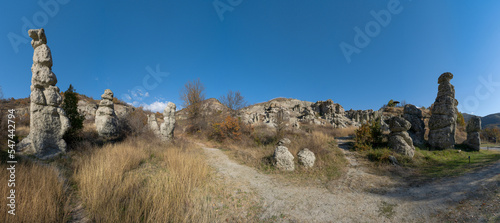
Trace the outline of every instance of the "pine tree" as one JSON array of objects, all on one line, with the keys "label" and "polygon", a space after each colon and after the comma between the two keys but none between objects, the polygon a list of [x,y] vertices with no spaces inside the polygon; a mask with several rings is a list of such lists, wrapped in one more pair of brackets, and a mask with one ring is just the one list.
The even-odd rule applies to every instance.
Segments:
[{"label": "pine tree", "polygon": [[61,107],[65,112],[69,120],[71,126],[63,138],[68,142],[74,141],[78,132],[83,128],[83,121],[85,120],[85,116],[80,114],[77,107],[78,105],[78,100],[77,93],[75,93],[75,90],[71,84],[68,89],[64,94],[63,102]]}]

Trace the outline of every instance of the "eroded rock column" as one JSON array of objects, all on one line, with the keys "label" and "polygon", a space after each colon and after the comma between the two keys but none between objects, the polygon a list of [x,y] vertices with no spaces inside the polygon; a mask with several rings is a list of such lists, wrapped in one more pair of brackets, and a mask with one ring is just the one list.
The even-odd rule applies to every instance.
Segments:
[{"label": "eroded rock column", "polygon": [[468,122],[466,127],[467,137],[466,141],[463,143],[466,145],[470,148],[475,151],[479,151],[481,142],[480,136],[481,126],[481,120],[478,116],[473,116]]},{"label": "eroded rock column", "polygon": [[176,122],[175,117],[176,106],[173,102],[169,102],[164,110],[163,114],[164,118],[164,122],[161,124],[160,129],[162,140],[168,141],[172,140],[174,136],[175,122]]},{"label": "eroded rock column", "polygon": [[454,87],[450,82],[454,75],[448,72],[441,75],[438,80],[439,87],[438,88],[438,94],[431,111],[432,113],[429,123],[429,144],[436,149],[449,149],[454,148],[455,142],[455,137],[457,114],[457,108],[458,102],[455,98],[455,91]]},{"label": "eroded rock column", "polygon": [[119,137],[118,119],[114,111],[113,93],[110,89],[106,89],[104,93],[101,97],[101,101],[100,102],[99,107],[96,112],[95,122],[97,131],[100,136],[106,139],[111,140],[115,139]]},{"label": "eroded rock column", "polygon": [[414,146],[415,145],[421,145],[425,144],[425,138],[424,140],[425,130],[425,124],[423,120],[422,121],[423,116],[421,110],[415,106],[410,104],[406,104],[404,108],[404,116],[403,116],[406,120],[410,122],[411,126],[411,127],[408,131],[409,134],[413,141]]},{"label": "eroded rock column", "polygon": [[63,109],[59,107],[62,101],[59,88],[55,86],[57,82],[57,78],[51,69],[53,63],[50,49],[47,45],[47,40],[43,29],[32,29],[28,31],[29,35],[32,39],[31,44],[34,50],[33,60],[33,64],[31,68],[32,73],[30,98],[31,102],[30,109],[30,131],[29,136],[22,141],[19,146],[19,150],[24,153],[33,153],[42,158],[48,158],[66,151],[66,143],[62,138],[70,126],[69,121]]},{"label": "eroded rock column", "polygon": [[410,157],[411,159],[415,153],[415,147],[413,146],[413,142],[407,131],[411,128],[411,124],[403,118],[399,117],[393,117],[389,120],[389,124],[391,132],[389,138],[388,144],[390,148],[396,152]]}]

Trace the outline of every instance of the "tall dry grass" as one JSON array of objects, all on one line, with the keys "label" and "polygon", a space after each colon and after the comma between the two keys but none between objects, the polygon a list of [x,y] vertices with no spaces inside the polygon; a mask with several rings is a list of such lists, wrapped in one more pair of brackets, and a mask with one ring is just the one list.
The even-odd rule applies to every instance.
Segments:
[{"label": "tall dry grass", "polygon": [[[7,169],[9,165],[4,163],[0,164],[0,182],[3,184],[0,187],[0,193],[3,199],[0,208],[0,222],[65,222],[65,213],[64,206],[67,201],[64,184],[58,176],[59,172],[52,166],[25,161],[20,163],[16,164],[15,179],[15,188],[9,188],[7,185],[10,173]],[[10,189],[15,189],[15,201],[16,206],[15,215],[8,214],[7,199]]]},{"label": "tall dry grass", "polygon": [[208,222],[213,220],[214,216],[209,202],[212,191],[210,184],[210,169],[200,153],[195,151],[190,144],[182,143],[176,143],[176,145],[165,145],[153,139],[139,139],[135,138],[118,144],[105,146],[94,150],[87,156],[83,156],[75,161],[75,168],[74,179],[77,184],[79,194],[88,213],[93,221],[100,222]]}]

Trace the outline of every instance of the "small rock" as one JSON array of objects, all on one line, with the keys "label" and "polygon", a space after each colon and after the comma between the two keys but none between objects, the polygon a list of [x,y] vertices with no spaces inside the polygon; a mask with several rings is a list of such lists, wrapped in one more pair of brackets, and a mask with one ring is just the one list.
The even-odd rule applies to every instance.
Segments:
[{"label": "small rock", "polygon": [[295,167],[294,164],[294,157],[289,151],[287,147],[283,146],[279,146],[275,149],[273,157],[274,163],[277,168],[281,170],[289,171],[293,171]]}]

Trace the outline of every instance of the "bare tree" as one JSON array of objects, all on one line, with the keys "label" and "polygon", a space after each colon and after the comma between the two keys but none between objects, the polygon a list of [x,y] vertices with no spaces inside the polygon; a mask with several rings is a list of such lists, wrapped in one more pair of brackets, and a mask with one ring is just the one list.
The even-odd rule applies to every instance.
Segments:
[{"label": "bare tree", "polygon": [[220,102],[225,105],[234,112],[246,106],[248,104],[247,103],[244,98],[239,91],[234,92],[231,90],[229,90],[229,91],[227,94],[220,97]]},{"label": "bare tree", "polygon": [[188,118],[192,128],[190,128],[192,132],[197,131],[201,129],[202,125],[201,103],[205,100],[205,96],[204,92],[205,88],[201,82],[199,78],[192,81],[188,81],[184,86],[184,87],[180,92],[180,98],[183,102],[183,107],[187,110],[188,114]]}]

